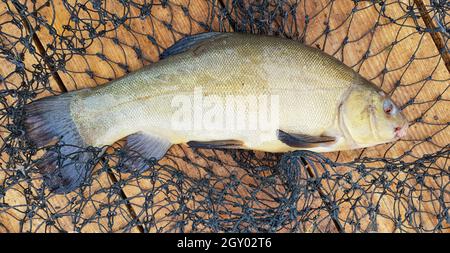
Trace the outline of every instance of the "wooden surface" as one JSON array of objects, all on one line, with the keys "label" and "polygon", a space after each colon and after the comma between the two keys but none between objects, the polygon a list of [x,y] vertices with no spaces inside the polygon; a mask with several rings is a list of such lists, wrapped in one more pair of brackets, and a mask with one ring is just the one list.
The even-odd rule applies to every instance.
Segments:
[{"label": "wooden surface", "polygon": [[[406,113],[408,120],[414,120],[425,111],[424,122],[437,124],[413,123],[406,140],[365,150],[362,154],[358,151],[340,152],[338,159],[336,154],[326,154],[331,158],[341,161],[347,161],[359,156],[378,157],[387,152],[389,156],[395,157],[414,147],[410,158],[428,153],[432,153],[450,142],[450,136],[444,131],[439,132],[443,123],[450,121],[448,101],[431,102],[439,95],[450,100],[450,94],[447,90],[450,75],[430,33],[417,33],[412,19],[399,19],[405,26],[389,23],[386,18],[380,17],[375,8],[366,8],[371,4],[363,1],[356,6],[361,9],[350,19],[346,19],[354,6],[353,1],[348,0],[336,1],[331,6],[329,0],[306,1],[297,7],[296,26],[279,21],[273,28],[281,27],[285,33],[310,45],[316,46],[347,64],[388,92],[393,90],[394,85],[398,80],[404,86],[393,92],[393,99],[402,105],[412,98],[423,103],[407,107]],[[115,38],[108,37],[92,40],[87,52],[66,60],[66,71],[60,71],[48,82],[57,90],[72,90],[100,85],[156,61],[159,53],[184,35],[204,32],[205,28],[183,15],[182,7],[187,8],[191,16],[208,24],[215,30],[232,31],[230,24],[220,27],[218,20],[211,20],[208,15],[218,8],[209,1],[170,0],[170,8],[162,7],[156,0],[152,12],[152,18],[133,19],[128,23],[133,32],[122,27],[114,31],[120,43],[115,42]],[[179,167],[193,178],[201,178],[207,169],[213,168],[216,174],[243,173],[231,157],[220,151],[206,150],[195,151],[184,145],[175,145],[161,162],[161,166]],[[145,198],[142,190],[158,187],[147,180],[136,180],[122,189],[125,197],[130,198],[130,205],[122,205],[119,211],[127,213],[117,217],[138,217],[144,225],[134,231],[148,231],[145,224],[153,222],[142,220],[143,214],[155,214],[159,229],[174,226],[178,221],[163,219],[170,210],[163,210],[170,199],[165,199],[163,194],[154,196],[152,206],[143,209]],[[342,207],[339,211],[338,228],[326,213],[319,213],[318,217],[327,217],[321,222],[318,230],[349,231],[351,226],[346,224],[347,218],[360,217],[361,231],[370,231],[372,225],[365,208],[350,210],[348,204],[341,203]],[[58,34],[66,32],[63,26],[75,24],[62,4],[54,0],[54,7],[46,7],[38,0],[39,13],[45,17]],[[402,214],[401,202],[384,196],[379,211],[391,217]],[[23,231],[31,228],[23,227],[12,217],[21,217],[20,209],[18,213],[0,214],[0,224],[6,224],[8,231]],[[126,178],[127,174],[106,175],[94,183],[93,190],[109,186],[114,182]],[[97,194],[94,201],[84,209],[86,217],[91,216],[102,202],[112,201],[102,194]],[[390,220],[380,216],[375,223],[379,231],[399,231]],[[54,39],[44,27],[37,34],[37,42],[44,46]],[[13,204],[21,203],[23,189],[18,189],[16,195],[6,198]],[[97,225],[95,220],[85,231],[101,231],[100,226],[109,220],[101,220]],[[312,207],[323,205],[320,195],[314,195],[309,203]],[[421,221],[424,228],[433,227],[436,221],[435,216]],[[64,206],[69,197],[54,197],[54,206]],[[70,220],[62,218],[59,222],[69,231],[74,230]],[[401,13],[400,6],[390,6],[392,18]],[[127,220],[116,220],[114,231],[120,231]],[[222,4],[227,7],[234,18],[236,13],[231,6],[231,1],[223,0]],[[144,36],[132,36],[135,32],[151,35],[159,46]],[[120,14],[124,7],[110,5],[108,9]],[[429,143],[420,140],[434,132],[438,132]],[[128,10],[134,16],[139,16],[139,10],[132,7]],[[312,225],[305,222],[303,231],[312,231]],[[304,13],[308,13],[312,18],[306,27]],[[371,53],[367,60],[360,61],[369,48]],[[186,157],[198,164],[195,168],[186,162]],[[26,57],[24,62],[31,66],[35,61]],[[171,23],[174,29],[167,29],[163,21]],[[217,157],[217,163],[201,157]],[[116,29],[109,22],[104,30]],[[327,36],[323,35],[327,25],[331,31]],[[135,47],[143,49],[141,55],[136,54]],[[425,201],[422,208],[433,209]],[[82,18],[87,14],[80,10],[78,17]],[[79,31],[79,37],[86,37],[85,31]],[[400,172],[396,177],[403,178],[408,176]],[[416,21],[425,26],[424,22],[419,16]],[[1,75],[10,70],[1,67]],[[245,188],[236,190],[245,196]],[[411,231],[406,224],[401,230]],[[413,54],[416,59],[412,62],[408,62]],[[0,2],[0,12],[6,7]],[[345,38],[349,41],[346,45],[341,45]],[[398,41],[393,47],[388,46],[394,41]],[[431,80],[421,81],[431,75]],[[6,27],[16,33],[14,27]],[[382,73],[385,66],[389,71]],[[343,171],[349,168],[336,168]],[[373,199],[380,197],[375,193]],[[59,50],[64,51],[63,44]],[[330,185],[328,190],[336,186]],[[377,21],[380,25],[375,27]]]}]

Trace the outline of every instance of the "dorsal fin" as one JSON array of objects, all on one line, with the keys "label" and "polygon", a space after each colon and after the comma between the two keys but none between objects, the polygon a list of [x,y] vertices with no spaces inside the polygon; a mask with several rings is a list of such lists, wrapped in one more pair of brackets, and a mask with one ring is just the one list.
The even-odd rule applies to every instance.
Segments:
[{"label": "dorsal fin", "polygon": [[192,48],[193,49],[202,45],[206,42],[210,42],[219,37],[225,36],[226,34],[225,33],[213,32],[206,32],[208,33],[203,33],[185,37],[178,41],[163,52],[160,55],[160,59],[164,59],[170,56],[185,52],[186,51]]}]

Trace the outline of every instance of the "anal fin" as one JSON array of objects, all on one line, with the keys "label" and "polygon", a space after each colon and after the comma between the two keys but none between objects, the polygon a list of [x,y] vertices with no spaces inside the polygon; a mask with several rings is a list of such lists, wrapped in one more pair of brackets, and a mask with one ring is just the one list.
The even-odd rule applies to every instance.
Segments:
[{"label": "anal fin", "polygon": [[148,134],[143,132],[137,132],[137,133],[130,135],[126,138],[126,143],[124,149],[129,155],[126,161],[123,163],[124,171],[131,171],[136,170],[140,171],[144,170],[149,166],[147,161],[153,158],[157,160],[161,159],[166,153],[169,148],[171,147],[172,143],[168,140],[155,135]]},{"label": "anal fin", "polygon": [[277,133],[278,139],[282,142],[291,147],[300,148],[310,148],[322,146],[326,146],[334,144],[336,140],[334,137],[328,136],[313,136],[301,134],[289,133],[285,132],[281,130],[278,130]]},{"label": "anal fin", "polygon": [[242,148],[244,143],[242,141],[236,140],[216,140],[214,141],[189,141],[187,144],[191,147],[197,148],[214,149],[237,149]]}]

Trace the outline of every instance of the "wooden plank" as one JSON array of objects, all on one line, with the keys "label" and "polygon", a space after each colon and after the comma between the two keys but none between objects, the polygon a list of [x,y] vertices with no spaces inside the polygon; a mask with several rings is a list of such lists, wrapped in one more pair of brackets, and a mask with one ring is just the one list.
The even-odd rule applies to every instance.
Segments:
[{"label": "wooden plank", "polygon": [[[384,1],[384,8],[377,2],[362,1],[357,3],[349,0],[337,1],[293,1],[284,1],[279,7],[271,0],[268,5],[274,10],[257,14],[252,16],[271,16],[274,12],[279,14],[285,12],[287,19],[276,19],[271,25],[271,32],[283,31],[289,37],[296,38],[309,45],[315,46],[332,55],[353,68],[392,95],[395,102],[406,106],[410,100],[414,103],[405,108],[405,115],[413,123],[406,139],[393,144],[382,145],[369,149],[344,152],[338,154],[327,154],[330,158],[334,158],[341,162],[353,161],[356,157],[398,157],[411,149],[411,153],[404,157],[403,161],[410,162],[426,154],[430,154],[442,149],[449,143],[448,125],[449,115],[448,99],[450,94],[448,90],[448,82],[450,78],[444,63],[429,34],[416,32],[415,23],[423,24],[421,17],[412,18],[407,15],[402,7],[408,5],[408,1]],[[389,217],[394,219],[405,214],[404,203],[385,193],[376,193],[381,190],[379,186],[365,190],[374,193],[364,204],[365,200],[342,202],[338,220],[343,224],[345,231],[365,231],[373,229],[367,210],[368,204],[380,202],[379,213],[375,218],[377,231],[390,231],[413,230],[405,221],[398,228]],[[425,211],[420,224],[425,231],[435,228],[437,219],[431,215],[437,212],[432,204],[424,200],[420,204],[414,203],[423,209],[430,211],[428,215]],[[435,182],[429,182],[429,190],[403,194],[424,194],[428,196],[423,199],[433,199],[433,204],[438,201],[432,194],[446,194],[438,191],[443,187]],[[237,14],[239,20],[246,20],[244,27],[249,30],[252,18],[243,12],[239,12],[232,1],[225,1],[233,16]],[[338,200],[344,196],[343,185],[326,185],[332,183],[335,179],[324,181],[326,193],[338,195],[333,197]],[[396,183],[413,181],[412,175],[402,172],[387,175]],[[334,173],[353,175],[353,179],[361,177],[353,168],[335,168]],[[243,1],[244,9],[252,8],[257,12],[259,4],[268,2],[254,1]],[[445,169],[446,158],[441,158],[433,165]],[[358,226],[348,223],[347,219],[361,222]],[[254,25],[253,30],[257,32],[266,31]],[[387,191],[396,192],[394,184]],[[349,208],[360,205],[354,210]],[[425,138],[432,135],[430,141]],[[372,166],[382,166],[378,163]]]},{"label": "wooden plank", "polygon": [[[10,168],[10,170],[1,171],[0,178],[2,193],[0,213],[0,231],[9,232],[58,232],[63,231],[74,232],[119,231],[125,228],[132,231],[137,230],[124,226],[129,223],[123,220],[130,216],[124,204],[115,204],[116,211],[103,208],[97,213],[101,202],[104,207],[108,207],[108,203],[122,201],[97,190],[110,184],[106,172],[94,182],[90,188],[90,192],[83,192],[81,197],[86,199],[84,206],[77,206],[76,200],[80,199],[76,192],[64,196],[45,193],[46,197],[43,201],[35,196],[43,196],[37,192],[41,185],[40,174],[31,174],[33,180],[29,184],[24,178],[14,184],[12,175],[17,175],[16,168]],[[37,83],[33,73],[41,73],[40,67],[46,68],[46,74],[50,72],[39,49],[31,36],[28,38],[35,51],[31,52],[22,45],[19,39],[30,34],[14,6],[10,2],[8,6],[3,1],[0,5],[0,25],[2,33],[2,45],[11,48],[13,52],[23,52],[23,61],[26,74],[21,76],[17,71],[15,66],[11,64],[11,60],[1,59],[0,75],[6,79],[1,83],[3,91],[7,84],[9,89],[15,89],[17,84],[24,82],[35,87],[34,91],[41,92],[37,98],[55,94],[46,91],[42,92],[44,86],[56,93],[62,92],[51,73],[47,82]],[[119,214],[114,218],[107,215],[107,211],[113,211]],[[2,152],[2,163],[8,160],[7,154]],[[116,219],[113,226],[107,225],[112,219]],[[10,105],[15,98],[7,97]],[[2,121],[2,128],[4,127],[6,122]],[[2,136],[8,134],[2,130]],[[73,219],[76,214],[78,221]],[[39,152],[36,157],[43,153]],[[7,169],[2,164],[2,168]]]}]

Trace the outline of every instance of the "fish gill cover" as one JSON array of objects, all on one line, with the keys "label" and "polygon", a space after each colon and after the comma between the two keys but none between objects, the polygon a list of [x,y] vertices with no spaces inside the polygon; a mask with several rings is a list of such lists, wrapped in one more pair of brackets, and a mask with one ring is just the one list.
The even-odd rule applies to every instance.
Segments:
[{"label": "fish gill cover", "polygon": [[[110,232],[221,232],[366,232],[373,231],[396,232],[445,232],[450,230],[449,159],[450,4],[447,0],[317,0],[108,0],[1,0],[0,5],[0,160],[0,232],[7,232]],[[28,139],[24,131],[23,105],[36,99],[82,88],[100,85],[155,62],[164,50],[182,38],[206,31],[246,32],[284,37],[317,47],[348,65],[389,93],[402,108],[411,124],[407,137],[400,141],[366,149],[321,154],[305,151],[281,154],[234,150],[191,149],[184,145],[174,145],[162,161],[148,161],[149,169],[144,172],[122,173],[121,166],[125,160],[137,154],[123,152],[120,141],[105,151],[96,148],[74,149],[78,153],[92,153],[89,165],[91,174],[78,190],[64,195],[52,193],[43,183],[35,165],[45,149],[57,152],[67,143],[58,143],[38,150]]]}]

